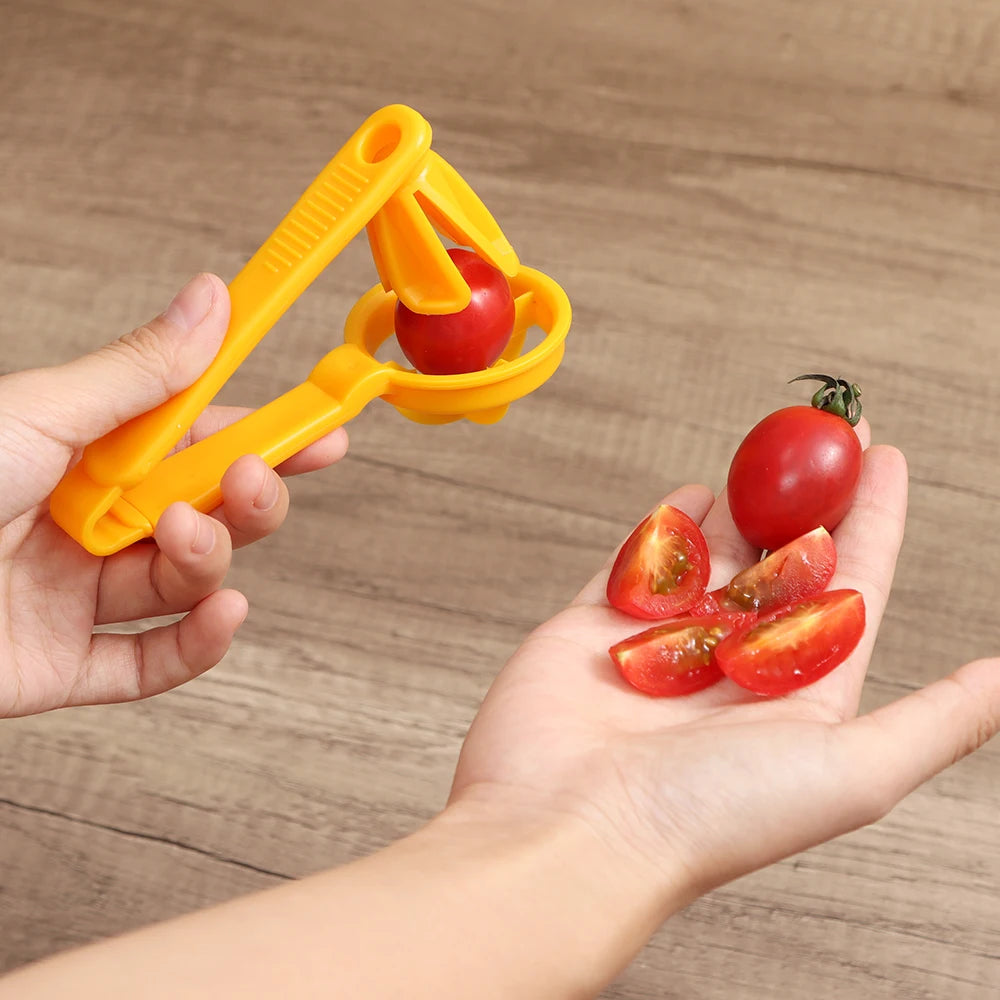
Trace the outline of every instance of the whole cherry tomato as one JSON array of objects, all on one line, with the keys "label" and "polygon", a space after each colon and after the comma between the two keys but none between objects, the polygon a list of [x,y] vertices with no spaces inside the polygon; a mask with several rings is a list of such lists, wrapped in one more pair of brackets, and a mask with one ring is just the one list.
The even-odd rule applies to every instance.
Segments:
[{"label": "whole cherry tomato", "polygon": [[448,253],[472,292],[470,304],[458,313],[435,315],[417,314],[398,301],[395,310],[395,331],[397,340],[405,356],[416,369],[424,374],[439,375],[465,373],[484,370],[496,362],[509,342],[513,330],[515,310],[511,289],[504,274],[472,251],[452,247]]},{"label": "whole cherry tomato", "polygon": [[732,460],[727,485],[729,507],[737,528],[747,541],[762,549],[775,549],[821,525],[831,532],[849,510],[861,473],[863,454],[854,426],[861,416],[858,386],[822,375],[804,375],[792,380],[819,379],[825,384],[813,397],[812,405],[785,407],[764,418],[747,434]]},{"label": "whole cherry tomato", "polygon": [[618,553],[610,573],[606,590],[609,603],[620,611],[638,619],[657,620],[684,613],[704,596],[710,570],[707,543],[698,525],[682,511],[669,505],[661,505],[635,528]]}]

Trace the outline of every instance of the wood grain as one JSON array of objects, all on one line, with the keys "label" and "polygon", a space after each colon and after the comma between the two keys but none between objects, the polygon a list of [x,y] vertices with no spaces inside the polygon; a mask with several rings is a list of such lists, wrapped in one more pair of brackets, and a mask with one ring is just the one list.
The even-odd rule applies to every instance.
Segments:
[{"label": "wood grain", "polygon": [[[159,0],[0,0],[0,371],[58,361],[95,347],[154,314],[191,273],[206,268],[231,278],[338,146],[374,108],[398,100],[419,108],[435,128],[435,147],[475,185],[527,262],[558,276],[575,305],[570,347],[560,373],[495,426],[418,427],[377,403],[351,424],[352,453],[338,468],[293,483],[294,515],[279,535],[240,554],[232,576],[254,608],[229,658],[202,680],[147,704],[67,712],[0,725],[0,968],[360,856],[410,831],[441,807],[462,737],[492,676],[528,629],[561,607],[651,502],[684,480],[719,485],[741,434],[767,410],[791,400],[784,380],[800,371],[837,369],[862,382],[875,438],[901,446],[912,469],[909,533],[865,696],[866,709],[920,686],[967,659],[996,652],[1000,582],[993,543],[1000,507],[997,317],[1000,313],[1000,10],[992,0],[661,0],[330,4],[321,0]],[[608,994],[608,998],[972,1000],[1000,995],[1000,752],[990,747],[923,788],[883,822],[711,894],[667,924]],[[224,398],[258,404],[296,383],[339,338],[342,316],[375,277],[366,246],[359,240],[316,283],[225,389]]]}]

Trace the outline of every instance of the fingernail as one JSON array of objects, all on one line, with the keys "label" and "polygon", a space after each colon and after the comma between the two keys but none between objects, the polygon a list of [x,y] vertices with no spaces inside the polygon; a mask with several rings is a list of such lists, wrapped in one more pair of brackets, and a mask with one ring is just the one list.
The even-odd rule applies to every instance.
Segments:
[{"label": "fingernail", "polygon": [[191,544],[192,554],[205,555],[211,552],[214,547],[216,539],[213,527],[206,516],[195,513],[197,526],[194,539]]},{"label": "fingernail", "polygon": [[258,510],[263,511],[267,511],[274,507],[279,497],[279,486],[276,474],[268,470],[263,484],[260,491],[254,501],[254,507]]},{"label": "fingernail", "polygon": [[166,319],[183,332],[189,332],[201,323],[210,310],[214,301],[215,291],[214,283],[204,274],[200,274],[189,281],[174,298],[163,315]]}]

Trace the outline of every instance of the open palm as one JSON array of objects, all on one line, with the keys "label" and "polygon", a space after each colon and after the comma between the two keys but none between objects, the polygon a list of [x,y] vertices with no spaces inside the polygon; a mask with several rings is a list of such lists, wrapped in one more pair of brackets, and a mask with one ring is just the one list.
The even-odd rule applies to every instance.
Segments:
[{"label": "open palm", "polygon": [[[879,818],[912,788],[990,737],[1000,701],[999,663],[987,661],[970,664],[953,677],[866,716],[856,718],[863,682],[890,587],[905,520],[907,467],[899,451],[879,445],[866,449],[863,476],[851,511],[834,533],[839,567],[830,588],[851,587],[864,594],[868,623],[863,641],[847,661],[816,684],[782,698],[760,699],[725,679],[707,690],[685,697],[656,699],[637,693],[620,678],[607,652],[610,645],[646,627],[607,606],[604,594],[611,559],[568,608],[535,630],[499,675],[469,733],[457,770],[452,797],[498,798],[506,809],[572,811],[645,862],[681,864],[695,893]],[[739,537],[725,503],[705,487],[687,486],[665,498],[701,524],[713,558],[711,588],[719,587],[760,555]],[[867,445],[868,427],[857,428]]]}]

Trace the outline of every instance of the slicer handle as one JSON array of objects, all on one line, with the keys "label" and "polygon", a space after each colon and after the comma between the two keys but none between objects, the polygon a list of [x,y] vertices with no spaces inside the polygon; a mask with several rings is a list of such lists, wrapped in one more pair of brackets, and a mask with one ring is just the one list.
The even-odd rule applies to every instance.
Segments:
[{"label": "slicer handle", "polygon": [[76,538],[94,555],[109,555],[151,535],[162,513],[175,501],[185,501],[208,513],[221,502],[221,479],[230,465],[244,454],[257,454],[273,468],[320,437],[356,416],[367,403],[388,391],[393,371],[354,344],[343,344],[331,351],[317,366],[305,382],[234,423],[165,459],[144,479],[126,492],[119,486],[106,487],[93,483],[79,463],[65,478],[60,496],[53,495],[53,513],[60,524],[73,524]]},{"label": "slicer handle", "polygon": [[96,484],[129,488],[144,479],[169,452],[247,356],[295,300],[419,166],[430,148],[431,126],[413,109],[395,104],[377,111],[365,122],[310,185],[290,212],[230,284],[231,316],[227,337],[211,365],[193,385],[153,410],[126,423],[87,448],[82,461],[87,474]]}]

